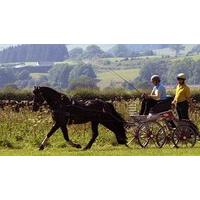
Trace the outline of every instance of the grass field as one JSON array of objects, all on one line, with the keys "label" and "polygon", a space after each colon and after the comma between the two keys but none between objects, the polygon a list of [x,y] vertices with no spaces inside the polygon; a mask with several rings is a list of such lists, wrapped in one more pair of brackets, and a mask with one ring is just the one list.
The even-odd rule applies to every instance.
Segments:
[{"label": "grass field", "polygon": [[[181,148],[177,149],[166,144],[161,150],[153,144],[144,149],[140,147],[136,142],[129,148],[122,145],[116,145],[116,139],[113,133],[100,125],[99,128],[99,136],[91,149],[87,151],[83,151],[80,149],[73,148],[66,143],[60,130],[59,130],[50,138],[44,151],[39,151],[38,149],[39,145],[49,131],[53,124],[50,113],[49,114],[47,109],[41,112],[34,113],[29,110],[25,109],[18,113],[14,112],[9,108],[4,109],[6,110],[0,112],[0,156],[159,156],[196,155],[200,155],[200,141],[192,148]],[[80,144],[84,148],[91,138],[91,129],[90,124],[84,124],[82,125],[73,125],[69,126],[69,136],[72,141]],[[116,108],[123,116],[127,121],[128,113],[127,106],[128,104],[124,102],[117,102],[115,105]],[[127,133],[128,139],[132,138],[134,132],[132,131]],[[193,120],[199,125],[200,124],[200,120],[198,116]],[[138,100],[136,107],[138,108]]]},{"label": "grass field", "polygon": [[41,76],[45,76],[49,74],[47,73],[31,73],[30,76],[35,80],[39,79]]},{"label": "grass field", "polygon": [[[103,72],[97,73],[97,78],[101,80],[99,83],[100,88],[104,88],[109,86],[111,82],[112,81],[114,80],[116,82],[123,82],[123,80],[115,74],[113,72],[109,71],[105,72]],[[138,76],[140,69],[129,69],[125,70],[115,70],[115,72],[123,77],[127,80],[132,80]]]},{"label": "grass field", "polygon": [[110,145],[111,146],[103,147],[94,147],[90,150],[86,151],[78,150],[73,149],[69,147],[63,148],[48,148],[43,151],[39,151],[37,148],[27,149],[0,149],[0,156],[200,156],[200,147],[188,148],[178,149],[169,147],[165,147],[161,149],[160,149],[153,147],[143,149],[139,147],[136,147],[132,149],[129,149],[125,147],[114,147]]}]

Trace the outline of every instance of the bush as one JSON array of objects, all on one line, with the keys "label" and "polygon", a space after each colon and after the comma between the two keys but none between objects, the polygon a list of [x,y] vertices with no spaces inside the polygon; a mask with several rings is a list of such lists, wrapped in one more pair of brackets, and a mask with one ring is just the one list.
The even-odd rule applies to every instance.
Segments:
[{"label": "bush", "polygon": [[[120,88],[114,88],[116,89],[111,88],[107,88],[102,91],[96,88],[78,88],[72,91],[66,90],[62,93],[64,93],[68,96],[72,97],[75,99],[80,99],[84,100],[93,99],[99,98],[97,99],[108,100],[122,99],[126,100],[140,97],[142,95],[135,91],[132,91]],[[32,100],[33,98],[32,90],[14,89],[10,89],[6,88],[0,90],[0,100],[6,99],[9,100],[15,100],[19,101],[24,100]],[[192,88],[191,91],[193,99],[194,99],[198,102],[200,102],[200,89],[196,88]],[[175,92],[175,89],[171,89],[166,92],[172,96],[174,96]],[[142,90],[142,92],[150,92],[148,91]]]}]

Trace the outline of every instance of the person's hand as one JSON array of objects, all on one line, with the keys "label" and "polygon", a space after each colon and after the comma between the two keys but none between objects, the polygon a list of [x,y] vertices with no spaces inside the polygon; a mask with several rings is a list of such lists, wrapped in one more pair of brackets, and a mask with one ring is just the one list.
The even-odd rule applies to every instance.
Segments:
[{"label": "person's hand", "polygon": [[141,96],[141,98],[145,98],[145,94],[144,92]]},{"label": "person's hand", "polygon": [[145,94],[145,99],[147,99],[151,97],[147,94]]},{"label": "person's hand", "polygon": [[172,101],[171,106],[172,109],[174,110],[176,107],[176,101],[174,101],[176,100]]},{"label": "person's hand", "polygon": [[142,98],[147,99],[148,98],[148,94],[144,93],[143,92]]},{"label": "person's hand", "polygon": [[175,108],[176,107],[174,103],[171,104],[171,109],[174,110]]},{"label": "person's hand", "polygon": [[171,104],[177,105],[176,104],[176,100],[173,100]]}]

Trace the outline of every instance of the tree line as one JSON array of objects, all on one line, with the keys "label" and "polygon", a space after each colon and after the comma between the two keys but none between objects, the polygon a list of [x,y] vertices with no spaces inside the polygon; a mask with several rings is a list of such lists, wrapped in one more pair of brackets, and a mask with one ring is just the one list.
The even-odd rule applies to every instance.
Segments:
[{"label": "tree line", "polygon": [[92,88],[96,88],[97,84],[96,75],[91,64],[86,64],[82,62],[77,63],[79,64],[74,65],[70,65],[65,63],[61,64],[56,64],[51,68],[47,74],[41,75],[37,78],[32,78],[31,73],[27,67],[25,70],[17,71],[12,68],[0,68],[0,86],[1,88],[9,85],[16,88],[31,88],[35,85],[51,86],[55,88],[63,88],[71,90],[76,88],[79,87]]},{"label": "tree line", "polygon": [[49,61],[53,61],[51,62],[58,61],[62,61],[67,58],[69,57],[67,47],[66,49],[66,45],[62,44],[25,44],[27,45],[22,45],[12,46],[2,50],[1,52],[0,50],[0,61],[1,63],[16,62],[30,62]]},{"label": "tree line", "polygon": [[147,62],[143,67],[142,65],[139,75],[133,82],[136,85],[141,88],[152,87],[150,84],[150,79],[153,74],[159,74],[161,78],[163,83],[167,85],[173,85],[175,86],[177,82],[176,77],[178,73],[182,73],[182,72],[186,74],[187,80],[188,83],[194,85],[199,85],[200,83],[200,60],[195,61],[191,58],[184,57],[186,58],[177,60],[165,59],[160,59]]},{"label": "tree line", "polygon": [[[175,54],[177,57],[185,48],[185,46],[181,44],[122,44],[117,44],[107,51],[103,51],[98,45],[89,45],[84,49],[79,47],[72,49],[68,52],[68,50],[65,44],[28,44],[24,45],[11,46],[7,48],[0,51],[0,63],[24,62],[28,62],[51,61],[53,62],[58,61],[62,61],[68,58],[75,59],[90,59],[97,58],[120,57],[132,57],[147,56],[151,56],[155,54],[153,50],[157,49],[170,48]],[[200,45],[196,45],[188,54],[200,53]]]}]

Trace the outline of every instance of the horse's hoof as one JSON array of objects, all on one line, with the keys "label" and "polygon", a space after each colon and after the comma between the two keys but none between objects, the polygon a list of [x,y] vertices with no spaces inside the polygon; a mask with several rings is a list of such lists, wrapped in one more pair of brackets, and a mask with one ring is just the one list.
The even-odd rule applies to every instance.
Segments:
[{"label": "horse's hoof", "polygon": [[42,144],[39,148],[40,151],[44,150],[44,146]]},{"label": "horse's hoof", "polygon": [[126,146],[127,148],[132,149],[128,144],[125,144],[125,148]]},{"label": "horse's hoof", "polygon": [[76,144],[75,147],[78,148],[82,148],[80,144]]},{"label": "horse's hoof", "polygon": [[90,150],[92,148],[89,146],[84,147],[82,150],[85,151]]}]

